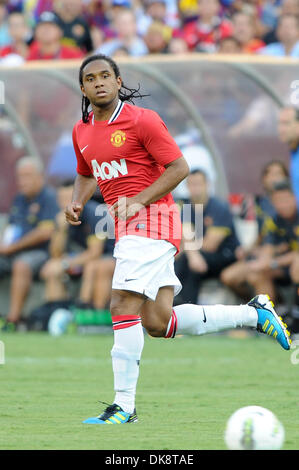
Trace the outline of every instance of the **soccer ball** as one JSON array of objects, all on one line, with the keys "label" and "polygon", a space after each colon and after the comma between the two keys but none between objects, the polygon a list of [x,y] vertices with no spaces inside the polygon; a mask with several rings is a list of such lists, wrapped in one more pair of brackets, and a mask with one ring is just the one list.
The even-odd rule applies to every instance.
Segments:
[{"label": "soccer ball", "polygon": [[59,308],[54,311],[51,316],[48,323],[48,330],[51,336],[59,336],[65,333],[66,333],[68,325],[72,320],[72,314],[69,310],[61,308]]},{"label": "soccer ball", "polygon": [[284,441],[284,427],[273,413],[268,409],[258,406],[246,406],[248,407],[241,408],[234,412],[227,422],[225,433],[225,442],[229,450],[278,450],[282,448]]}]

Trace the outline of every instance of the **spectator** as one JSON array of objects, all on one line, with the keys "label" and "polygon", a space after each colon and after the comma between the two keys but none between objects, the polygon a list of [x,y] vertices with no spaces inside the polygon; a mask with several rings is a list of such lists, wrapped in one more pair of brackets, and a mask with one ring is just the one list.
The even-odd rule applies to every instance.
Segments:
[{"label": "spectator", "polygon": [[[268,44],[277,42],[277,37],[276,32],[277,24],[279,16],[284,15],[291,15],[299,18],[299,0],[281,0],[279,6],[275,5],[276,11],[273,8],[273,12],[276,17],[274,15],[273,20],[273,24],[271,29],[265,35],[263,39]],[[271,22],[270,25],[266,20],[266,25],[271,26]],[[273,2],[277,4],[279,2]]]},{"label": "spectator", "polygon": [[286,107],[280,110],[278,125],[278,132],[281,142],[287,144],[290,152],[290,177],[293,190],[296,197],[297,203],[298,208],[299,206],[299,111],[294,108],[290,107]]},{"label": "spectator", "polygon": [[51,238],[50,251],[51,257],[43,267],[41,273],[41,277],[46,283],[46,302],[53,302],[66,300],[68,296],[66,281],[68,277],[64,276],[67,274],[72,277],[82,275],[82,283],[79,298],[80,303],[90,303],[93,299],[93,289],[95,282],[95,273],[98,268],[97,261],[104,255],[108,255],[111,259],[114,245],[114,240],[108,239],[107,241],[103,234],[96,234],[96,226],[100,219],[95,215],[98,204],[94,201],[89,201],[85,206],[80,218],[81,224],[75,227],[68,224],[65,219],[64,209],[71,200],[73,189],[73,182],[65,181],[59,187],[57,193],[60,210],[56,217],[56,229]]},{"label": "spectator", "polygon": [[89,29],[89,27],[82,14],[83,8],[82,0],[60,0],[54,4],[54,11],[57,17],[57,23],[60,27],[63,33],[62,36],[62,44],[71,47],[79,47],[83,53],[88,53],[92,51],[92,41]]},{"label": "spectator", "polygon": [[276,32],[278,41],[280,41],[268,45],[258,51],[260,54],[272,56],[288,56],[296,58],[299,57],[299,21],[298,17],[291,15],[281,15],[278,21],[277,32]]},{"label": "spectator", "polygon": [[266,218],[275,218],[276,212],[271,201],[271,193],[275,184],[281,181],[289,178],[289,174],[288,170],[283,162],[279,160],[273,160],[266,164],[266,165],[262,171],[262,186],[264,190],[264,194],[256,196],[255,200],[256,208],[256,217],[258,224],[258,232],[261,237],[262,235],[262,230],[265,223]]},{"label": "spectator", "polygon": [[0,49],[0,57],[5,57],[12,54],[16,54],[25,59],[27,58],[29,52],[29,48],[28,41],[30,34],[30,30],[27,25],[25,18],[23,14],[18,12],[14,12],[9,15],[8,19],[9,33],[12,41],[10,45],[7,46]]},{"label": "spectator", "polygon": [[11,274],[10,309],[6,318],[6,325],[10,323],[17,324],[20,320],[27,295],[30,289],[32,278],[37,275],[48,257],[48,243],[54,229],[54,220],[58,210],[54,191],[45,185],[42,165],[40,161],[33,157],[24,157],[17,162],[16,175],[19,192],[14,200],[10,212],[9,219],[0,247],[0,277]]},{"label": "spectator", "polygon": [[7,17],[6,2],[5,0],[0,0],[0,47],[8,46],[11,42],[11,38],[9,33],[9,29],[7,21]]},{"label": "spectator", "polygon": [[174,37],[172,37],[168,44],[167,51],[168,53],[173,54],[184,54],[184,55],[189,53],[189,50],[186,42],[182,37],[176,36]]},{"label": "spectator", "polygon": [[222,283],[229,287],[236,293],[247,301],[250,296],[247,283],[247,277],[251,260],[256,259],[259,255],[263,241],[263,237],[265,230],[271,220],[276,216],[276,212],[273,206],[270,195],[275,184],[285,180],[288,176],[288,171],[283,162],[276,160],[271,160],[265,167],[262,172],[262,186],[265,192],[261,195],[256,197],[256,217],[258,225],[258,236],[253,246],[245,251],[241,249],[237,253],[238,260],[234,263],[222,271],[221,276]]},{"label": "spectator", "polygon": [[44,12],[41,16],[35,30],[35,41],[31,44],[29,54],[26,60],[43,60],[66,59],[70,59],[81,58],[83,55],[80,49],[75,47],[67,46],[61,44],[61,40],[63,33],[53,12]]},{"label": "spectator", "polygon": [[272,299],[276,299],[276,291],[274,282],[279,280],[279,283],[287,284],[294,283],[296,287],[296,303],[299,307],[299,298],[298,294],[299,282],[299,256],[298,252],[299,244],[298,240],[299,226],[299,214],[296,205],[296,199],[287,181],[276,183],[272,191],[271,200],[277,214],[267,226],[266,228],[263,247],[257,260],[252,261],[248,263],[249,270],[247,277],[248,282],[252,285],[256,293],[267,292]]},{"label": "spectator", "polygon": [[179,297],[178,303],[187,302],[196,303],[199,289],[201,281],[209,277],[218,277],[223,269],[236,260],[235,252],[239,244],[234,228],[232,216],[227,204],[223,201],[215,197],[210,197],[208,193],[208,187],[206,175],[200,170],[196,170],[187,177],[187,182],[190,195],[191,211],[190,217],[186,216],[185,211],[183,211],[183,235],[188,238],[188,230],[196,231],[196,220],[200,213],[197,214],[197,210],[203,208],[203,228],[201,249],[192,249],[189,242],[184,244],[184,250],[176,262],[176,272],[181,281],[183,281],[183,287]]},{"label": "spectator", "polygon": [[96,26],[92,26],[90,29],[90,31],[92,42],[92,46],[93,50],[95,50],[101,47],[105,40],[105,36],[102,29],[101,29]]},{"label": "spectator", "polygon": [[171,38],[172,32],[170,27],[162,23],[157,22],[153,22],[149,27],[147,32],[144,37],[145,43],[150,54],[159,53],[166,53],[168,44]]},{"label": "spectator", "polygon": [[223,38],[219,43],[219,47],[217,52],[223,54],[239,54],[242,52],[241,45],[237,39],[233,36],[228,36],[230,37]]},{"label": "spectator", "polygon": [[241,45],[242,52],[248,54],[256,53],[260,49],[265,46],[265,43],[260,39],[256,37],[255,23],[255,19],[251,15],[244,13],[240,12],[235,14],[232,19],[233,24],[234,36]]},{"label": "spectator", "polygon": [[153,22],[157,23],[161,23],[166,25],[172,28],[179,26],[178,20],[168,8],[166,0],[145,0],[144,4],[145,8],[145,13],[139,13],[138,9],[136,12],[137,24],[137,30],[140,35],[143,36],[147,33],[148,29]]},{"label": "spectator", "polygon": [[128,9],[124,9],[118,13],[114,20],[113,27],[114,25],[114,30],[117,36],[115,39],[106,42],[98,49],[94,52],[97,53],[104,54],[109,56],[113,55],[116,50],[122,47],[126,48],[131,56],[142,56],[147,54],[148,50],[144,40],[138,37],[137,33],[135,16],[133,11]]},{"label": "spectator", "polygon": [[219,15],[220,9],[220,5],[219,0],[198,0],[198,7],[199,17],[198,19],[187,24],[184,28],[184,36],[190,50],[194,50],[204,52],[215,52],[220,41],[225,37],[231,36],[233,31],[231,23],[225,19],[221,19]]}]

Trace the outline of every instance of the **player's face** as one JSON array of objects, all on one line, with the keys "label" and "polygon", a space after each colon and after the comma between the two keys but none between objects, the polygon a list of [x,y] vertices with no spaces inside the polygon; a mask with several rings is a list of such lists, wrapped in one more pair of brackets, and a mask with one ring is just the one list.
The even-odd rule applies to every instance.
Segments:
[{"label": "player's face", "polygon": [[16,175],[17,177],[17,183],[19,192],[27,197],[31,197],[39,192],[43,184],[43,177],[32,164],[27,164],[17,169]]},{"label": "player's face", "polygon": [[287,177],[283,169],[280,165],[276,164],[273,163],[273,164],[269,166],[267,171],[265,175],[264,174],[263,182],[264,188],[268,191],[269,191],[273,188],[274,184],[283,180]]},{"label": "player's face", "polygon": [[295,196],[289,191],[288,190],[284,190],[282,191],[278,191],[272,194],[272,201],[273,205],[277,212],[282,218],[287,219],[291,219],[295,216],[297,211],[296,200]]},{"label": "player's face", "polygon": [[90,101],[92,105],[99,107],[106,107],[114,101],[118,101],[118,93],[121,87],[122,82],[120,77],[116,77],[114,71],[110,65],[110,64],[105,61],[97,60],[86,65],[83,72],[83,84],[81,88],[82,92]]},{"label": "player's face", "polygon": [[190,196],[191,201],[204,201],[206,198],[208,193],[207,182],[204,176],[200,173],[196,173],[188,176],[187,180],[187,184]]}]

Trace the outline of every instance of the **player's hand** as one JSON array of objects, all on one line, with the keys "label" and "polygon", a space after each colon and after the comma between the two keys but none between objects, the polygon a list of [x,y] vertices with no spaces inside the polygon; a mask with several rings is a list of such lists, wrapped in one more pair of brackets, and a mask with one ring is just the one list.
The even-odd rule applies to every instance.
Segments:
[{"label": "player's hand", "polygon": [[116,217],[120,219],[121,220],[127,220],[136,215],[140,210],[144,208],[144,206],[140,203],[139,203],[137,198],[135,197],[128,198],[124,197],[118,199],[118,201],[109,208],[110,213],[112,217]]},{"label": "player's hand", "polygon": [[190,270],[194,271],[195,272],[203,273],[207,272],[208,268],[207,262],[199,252],[193,251],[195,252],[191,252],[188,256],[188,263]]},{"label": "player's hand", "polygon": [[79,217],[83,209],[83,205],[81,203],[73,202],[67,206],[65,210],[65,217],[67,222],[72,225],[76,226],[81,224],[81,222],[79,219]]}]

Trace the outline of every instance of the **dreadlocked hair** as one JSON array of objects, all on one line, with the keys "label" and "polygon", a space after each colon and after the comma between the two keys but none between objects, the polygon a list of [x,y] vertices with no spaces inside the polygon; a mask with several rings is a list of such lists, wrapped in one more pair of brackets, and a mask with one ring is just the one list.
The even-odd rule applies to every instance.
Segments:
[{"label": "dreadlocked hair", "polygon": [[[83,61],[80,68],[79,73],[79,82],[82,87],[83,83],[83,71],[87,64],[94,61],[99,60],[107,62],[113,70],[116,78],[120,76],[120,72],[118,67],[112,58],[103,54],[98,54],[90,56]],[[142,98],[148,96],[140,93],[140,83],[137,89],[133,88],[129,88],[125,86],[123,82],[119,91],[119,99],[123,102],[128,101],[134,104],[134,99],[138,98]],[[82,121],[87,124],[89,120],[89,112],[90,100],[86,97],[82,95],[82,102],[81,106],[82,114]]]}]

